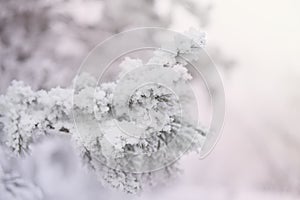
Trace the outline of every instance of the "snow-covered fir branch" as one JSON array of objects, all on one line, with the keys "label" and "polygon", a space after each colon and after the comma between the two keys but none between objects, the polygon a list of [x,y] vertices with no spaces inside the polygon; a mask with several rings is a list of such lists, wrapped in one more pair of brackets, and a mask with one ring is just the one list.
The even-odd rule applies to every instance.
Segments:
[{"label": "snow-covered fir branch", "polygon": [[[191,151],[200,150],[207,132],[193,125],[186,119],[181,117],[179,100],[171,91],[158,84],[142,86],[131,95],[125,110],[129,110],[131,115],[126,114],[118,115],[119,110],[113,102],[116,89],[120,81],[97,84],[97,80],[89,74],[82,74],[74,78],[75,88],[54,88],[48,91],[40,90],[35,92],[28,86],[21,82],[13,81],[6,94],[0,97],[0,136],[1,144],[6,146],[17,155],[30,154],[32,144],[47,135],[56,134],[66,135],[73,140],[78,153],[82,158],[84,164],[95,173],[102,183],[129,193],[136,193],[146,187],[157,184],[177,174],[179,168],[168,158]],[[183,58],[195,61],[205,44],[205,34],[192,30],[186,33],[187,37],[178,36],[165,48],[172,51],[172,53],[159,49],[155,51],[153,56],[145,65],[141,60],[126,58],[120,65],[123,69],[129,71],[136,68],[147,68],[151,74],[151,66],[172,69],[176,75],[167,77],[174,87],[181,87],[191,80],[192,76],[186,67],[187,63]],[[120,130],[116,127],[115,120],[122,125],[132,122],[143,125],[142,137],[133,137],[129,135],[119,134]],[[156,163],[163,163],[163,168],[157,169],[151,166]],[[95,121],[105,132],[99,131],[91,121]],[[80,124],[74,124],[74,116],[81,122]],[[133,78],[120,75],[120,79]],[[185,148],[187,144],[191,144],[188,149]],[[109,143],[106,138],[110,138]]]}]

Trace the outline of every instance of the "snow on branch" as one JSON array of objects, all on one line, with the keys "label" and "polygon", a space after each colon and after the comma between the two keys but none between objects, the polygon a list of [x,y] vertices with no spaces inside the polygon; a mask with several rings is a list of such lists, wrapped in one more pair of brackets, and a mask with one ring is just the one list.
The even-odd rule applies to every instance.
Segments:
[{"label": "snow on branch", "polygon": [[[82,158],[84,164],[88,166],[97,176],[102,183],[129,193],[136,193],[146,187],[161,183],[167,178],[174,176],[178,171],[176,164],[168,162],[170,157],[188,152],[192,150],[200,150],[207,132],[195,126],[186,119],[181,117],[180,108],[181,103],[177,96],[168,89],[158,84],[147,85],[137,89],[130,97],[127,106],[120,109],[129,110],[131,115],[120,113],[114,102],[116,88],[121,81],[109,82],[98,85],[96,79],[88,74],[82,74],[73,79],[76,84],[75,88],[54,88],[48,91],[40,90],[35,92],[28,86],[21,82],[13,81],[6,94],[0,97],[0,139],[2,144],[18,155],[30,154],[31,146],[41,138],[48,135],[55,134],[67,135],[74,141],[75,147]],[[177,88],[183,88],[192,77],[186,67],[187,63],[183,58],[190,60],[197,60],[198,56],[205,44],[205,34],[192,30],[186,33],[187,37],[179,36],[175,38],[173,43],[168,45],[167,49],[172,49],[174,53],[164,51],[164,46],[160,49],[155,51],[153,57],[144,65],[141,60],[126,58],[120,66],[129,71],[136,68],[145,68],[150,74],[153,65],[160,69],[166,68],[174,70],[175,76],[168,76],[169,81]],[[141,124],[143,137],[133,137],[129,135],[122,135],[114,123],[115,119],[120,124],[126,126],[131,122]],[[163,163],[164,167],[158,170],[134,172],[136,168],[146,169],[145,165],[149,166],[157,163]],[[94,128],[94,124],[88,122],[93,119],[101,128],[105,129],[106,133]],[[80,129],[74,122],[74,115],[82,122]],[[119,76],[120,79],[128,79],[133,77]],[[107,134],[111,140],[107,142]],[[192,144],[186,149],[186,144]]]}]

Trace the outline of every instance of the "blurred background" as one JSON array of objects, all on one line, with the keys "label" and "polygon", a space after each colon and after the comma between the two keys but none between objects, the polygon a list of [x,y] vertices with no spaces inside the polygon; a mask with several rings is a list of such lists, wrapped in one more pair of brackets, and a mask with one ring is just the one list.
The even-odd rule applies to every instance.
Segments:
[{"label": "blurred background", "polygon": [[[0,92],[4,93],[11,81],[15,79],[24,81],[35,89],[47,89],[57,86],[69,86],[82,61],[90,50],[97,44],[113,34],[136,27],[153,26],[168,28],[182,32],[192,27],[208,32],[207,49],[222,75],[226,94],[226,118],[221,138],[212,153],[202,161],[197,154],[190,154],[179,161],[183,170],[180,177],[163,188],[131,198],[142,199],[158,199],[217,200],[278,199],[291,200],[300,198],[300,114],[300,63],[299,59],[300,47],[300,0],[243,0],[114,0],[0,0]],[[37,182],[46,187],[49,194],[56,194],[55,199],[81,199],[83,194],[89,194],[88,199],[109,199],[102,190],[95,186],[92,177],[87,181],[87,177],[82,177],[72,164],[76,159],[69,156],[68,160],[52,155],[57,155],[57,151],[69,153],[60,142],[49,142],[49,144],[37,147],[39,153],[45,155],[40,159],[36,155],[33,160],[42,160],[38,162],[32,161],[22,165],[25,171],[32,168],[53,170],[52,179],[43,172],[35,174]],[[66,174],[59,171],[65,169],[71,171],[66,180]],[[54,178],[67,181],[58,185]],[[64,185],[69,185],[67,189],[62,189]],[[53,144],[58,144],[54,149]],[[77,188],[75,192],[72,188]]]}]

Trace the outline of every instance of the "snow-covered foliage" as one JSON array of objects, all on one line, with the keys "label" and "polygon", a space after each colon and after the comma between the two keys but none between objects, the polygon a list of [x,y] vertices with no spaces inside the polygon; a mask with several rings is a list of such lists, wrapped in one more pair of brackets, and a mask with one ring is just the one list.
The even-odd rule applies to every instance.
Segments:
[{"label": "snow-covered foliage", "polygon": [[[97,84],[97,80],[89,74],[82,73],[74,79],[74,88],[54,88],[48,91],[41,90],[35,91],[21,82],[14,81],[7,91],[6,95],[0,96],[0,106],[1,142],[13,152],[20,156],[31,152],[32,145],[47,135],[65,135],[73,140],[78,153],[82,158],[84,164],[95,173],[102,183],[129,193],[136,193],[149,186],[156,185],[177,174],[178,170],[175,162],[181,155],[193,150],[200,150],[207,133],[192,123],[187,118],[182,116],[182,104],[188,104],[188,102],[181,102],[181,94],[174,94],[173,91],[159,84],[150,84],[139,87],[130,95],[127,103],[118,105],[118,85],[122,85],[124,94],[127,88],[131,88],[133,82],[149,77],[153,71],[157,73],[161,70],[170,69],[173,73],[172,77],[163,74],[152,74],[152,76],[157,76],[167,82],[171,83],[175,90],[184,88],[192,77],[185,66],[187,62],[181,58],[192,59],[197,59],[197,55],[205,45],[205,37],[203,33],[192,30],[186,33],[189,37],[176,37],[173,44],[169,44],[168,49],[175,50],[171,53],[163,51],[163,48],[155,51],[153,57],[144,65],[142,61],[127,58],[120,66],[130,71],[115,81]],[[138,74],[133,69],[144,69],[150,73]],[[123,135],[119,126],[133,131]],[[140,124],[137,129],[132,128],[132,124]]]}]

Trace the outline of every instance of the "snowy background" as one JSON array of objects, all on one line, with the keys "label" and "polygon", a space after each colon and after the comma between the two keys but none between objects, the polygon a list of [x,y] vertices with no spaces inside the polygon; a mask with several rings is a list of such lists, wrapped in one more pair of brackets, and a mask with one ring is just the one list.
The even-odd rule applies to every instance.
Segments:
[{"label": "snowy background", "polygon": [[300,117],[300,63],[298,59],[300,50],[300,2],[296,0],[267,0],[263,1],[255,0],[248,1],[228,0],[201,1],[193,0],[139,0],[134,1],[114,0],[75,0],[63,1],[29,0],[25,1],[17,0],[10,1],[0,0],[0,92],[4,93],[12,79],[22,80],[36,89],[51,88],[58,85],[63,86],[69,85],[83,59],[96,44],[111,35],[131,28],[143,26],[157,26],[169,28],[182,32],[190,27],[197,27],[208,33],[208,50],[223,76],[226,93],[226,119],[223,130],[222,136],[213,152],[205,160],[200,160],[196,154],[192,154],[180,160],[183,172],[180,177],[167,185],[142,194],[138,197],[112,193],[102,188],[93,178],[81,171],[76,157],[65,142],[55,139],[42,142],[36,146],[36,154],[17,165],[0,153],[1,169],[14,171],[12,167],[34,180],[51,199],[162,199],[215,200],[280,199],[291,200],[300,198],[300,126],[298,121]]}]

